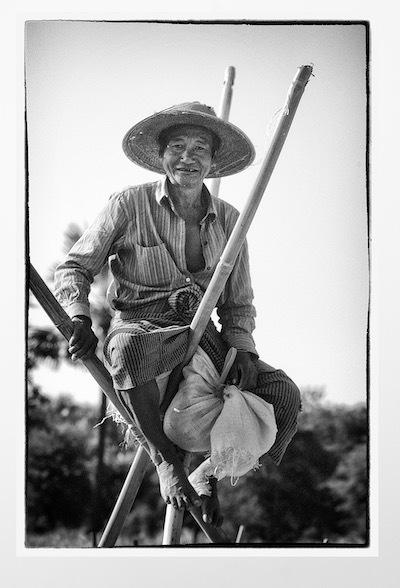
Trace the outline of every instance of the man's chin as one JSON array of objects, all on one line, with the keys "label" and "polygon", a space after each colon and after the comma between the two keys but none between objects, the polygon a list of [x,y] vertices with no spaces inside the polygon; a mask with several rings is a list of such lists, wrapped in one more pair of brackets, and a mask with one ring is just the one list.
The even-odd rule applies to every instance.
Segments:
[{"label": "man's chin", "polygon": [[203,177],[198,173],[179,173],[174,175],[174,180],[175,178],[176,183],[182,186],[194,185],[202,183],[203,179]]}]

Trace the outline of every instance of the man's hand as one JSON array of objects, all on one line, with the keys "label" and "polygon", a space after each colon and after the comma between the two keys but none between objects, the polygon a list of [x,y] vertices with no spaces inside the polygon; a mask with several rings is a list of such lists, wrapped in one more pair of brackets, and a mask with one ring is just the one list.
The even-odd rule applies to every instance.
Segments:
[{"label": "man's hand", "polygon": [[238,351],[234,362],[227,378],[227,384],[231,384],[235,385],[242,390],[250,390],[257,386],[257,380],[258,372],[256,367],[252,360],[250,352]]},{"label": "man's hand", "polygon": [[75,362],[80,359],[84,360],[89,358],[93,355],[97,345],[98,339],[91,329],[91,319],[85,316],[78,316],[71,318],[74,325],[74,329],[73,334],[69,342],[69,348],[68,350],[71,355],[72,361]]}]

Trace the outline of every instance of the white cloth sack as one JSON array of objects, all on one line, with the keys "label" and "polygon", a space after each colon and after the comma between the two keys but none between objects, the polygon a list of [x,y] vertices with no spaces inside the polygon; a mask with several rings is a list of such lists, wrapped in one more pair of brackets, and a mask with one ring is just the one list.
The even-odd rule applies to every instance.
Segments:
[{"label": "white cloth sack", "polygon": [[210,436],[211,448],[211,464],[214,470],[214,476],[218,479],[228,476],[235,478],[242,476],[249,471],[259,466],[258,459],[271,448],[275,440],[277,432],[273,406],[251,392],[242,391],[235,386],[231,385],[225,387],[223,398],[224,402],[222,410],[211,430]]},{"label": "white cloth sack", "polygon": [[180,384],[177,393],[171,402],[164,416],[164,430],[168,438],[184,450],[191,452],[205,452],[210,450],[210,432],[223,407],[223,400],[215,396],[213,392],[219,380],[219,375],[213,364],[206,353],[199,347],[188,365],[183,368],[183,379]]},{"label": "white cloth sack", "polygon": [[183,379],[175,396],[166,412],[164,422],[164,431],[173,442],[184,450],[192,452],[210,452],[211,464],[215,477],[221,479],[226,476],[237,478],[258,466],[258,459],[272,447],[277,433],[273,406],[252,393],[240,390],[234,386],[226,386],[221,399],[213,393],[218,386],[220,378],[217,371],[206,353],[199,347],[189,364],[183,370]]}]

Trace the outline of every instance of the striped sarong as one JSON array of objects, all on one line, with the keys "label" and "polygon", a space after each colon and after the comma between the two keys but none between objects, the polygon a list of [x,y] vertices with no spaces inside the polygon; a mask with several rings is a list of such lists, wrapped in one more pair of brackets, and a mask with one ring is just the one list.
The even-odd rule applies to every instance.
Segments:
[{"label": "striped sarong", "polygon": [[[113,379],[114,387],[119,390],[127,390],[148,382],[160,375],[171,370],[183,361],[188,344],[189,326],[182,317],[171,311],[162,314],[146,315],[136,311],[130,319],[126,312],[124,319],[117,320],[107,336],[103,349],[105,364]],[[222,372],[227,347],[221,338],[214,324],[210,321],[200,342],[200,346],[210,357],[219,373]]]},{"label": "striped sarong", "polygon": [[259,361],[257,367],[259,371],[256,388],[249,390],[267,402],[273,405],[275,418],[277,427],[277,435],[274,443],[267,455],[278,465],[279,465],[289,444],[297,430],[297,422],[299,413],[301,410],[301,398],[300,391],[296,385],[286,374],[282,369],[264,371],[263,362]]},{"label": "striped sarong", "polygon": [[[164,312],[150,314],[144,311],[125,312],[116,322],[106,338],[104,346],[104,356],[105,364],[111,375],[116,390],[128,390],[153,380],[171,370],[182,362],[187,348],[189,331],[190,317],[171,309]],[[297,429],[297,421],[301,406],[300,391],[291,379],[281,369],[277,370],[257,359],[256,365],[258,372],[257,388],[248,390],[273,405],[278,432],[275,441],[268,454],[278,466],[286,450]],[[199,344],[210,358],[219,373],[221,373],[228,348],[222,339],[211,319]],[[125,406],[130,413],[129,406]]]}]

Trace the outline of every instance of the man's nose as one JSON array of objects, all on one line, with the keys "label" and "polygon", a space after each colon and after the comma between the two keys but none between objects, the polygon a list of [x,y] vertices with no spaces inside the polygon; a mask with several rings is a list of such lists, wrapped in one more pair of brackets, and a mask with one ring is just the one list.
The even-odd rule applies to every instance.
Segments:
[{"label": "man's nose", "polygon": [[187,147],[188,148],[185,148],[180,157],[183,161],[188,160],[192,160],[193,158],[193,151],[192,149]]}]

